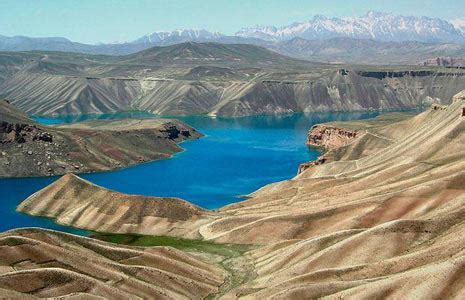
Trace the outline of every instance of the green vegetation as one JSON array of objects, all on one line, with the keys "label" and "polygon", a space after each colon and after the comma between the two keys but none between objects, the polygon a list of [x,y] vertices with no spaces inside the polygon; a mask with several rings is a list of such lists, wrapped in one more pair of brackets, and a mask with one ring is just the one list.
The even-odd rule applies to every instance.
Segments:
[{"label": "green vegetation", "polygon": [[166,236],[153,236],[130,234],[118,234],[96,233],[91,237],[101,240],[113,243],[134,246],[150,247],[157,246],[167,246],[182,250],[188,251],[203,252],[228,257],[236,257],[241,255],[253,247],[248,245],[226,244],[221,244],[208,241],[184,239]]}]

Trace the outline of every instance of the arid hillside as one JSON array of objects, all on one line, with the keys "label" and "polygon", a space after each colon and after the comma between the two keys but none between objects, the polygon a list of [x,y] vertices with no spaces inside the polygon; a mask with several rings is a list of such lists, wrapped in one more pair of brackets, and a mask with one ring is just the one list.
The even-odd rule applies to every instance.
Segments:
[{"label": "arid hillside", "polygon": [[159,119],[103,121],[89,121],[72,125],[46,126],[37,123],[16,108],[5,101],[0,100],[0,177],[36,176],[57,175],[72,172],[80,173],[115,169],[147,161],[166,158],[182,150],[177,143],[187,139],[199,138],[201,134],[189,126],[177,120]]},{"label": "arid hillside", "polygon": [[225,273],[222,269],[176,249],[167,247],[154,247],[148,248],[119,246],[96,240],[53,231],[38,229],[18,229],[0,234],[0,297],[9,299],[38,298],[46,298],[64,296],[75,299],[145,299],[149,298],[166,299],[200,299],[217,290],[224,280]]},{"label": "arid hillside", "polygon": [[[379,299],[384,298],[460,299],[465,297],[465,253],[463,247],[465,240],[465,93],[456,95],[449,106],[434,105],[428,111],[407,119],[385,118],[378,127],[375,120],[347,122],[347,129],[359,131],[358,137],[331,151],[339,151],[331,160],[309,168],[293,179],[266,186],[252,194],[247,200],[192,219],[184,220],[168,217],[143,229],[146,235],[148,227],[156,235],[192,236],[220,243],[253,244],[256,248],[231,261],[237,267],[225,269],[231,276],[239,269],[251,268],[238,284],[230,285],[216,296],[253,299],[274,298],[310,298],[325,297],[336,300],[342,297]],[[73,218],[63,217],[76,210],[85,211],[76,206],[80,193],[72,192],[81,180],[67,176],[24,201],[19,208],[22,212],[56,217],[60,223],[96,230],[111,219],[96,214],[92,222],[78,212]],[[128,219],[104,200],[99,211],[107,211],[117,222]],[[102,194],[109,193],[85,181],[84,191],[95,189]],[[127,205],[135,207],[142,198],[130,202],[131,196],[119,195],[118,198],[127,199]],[[162,225],[167,222],[183,225],[174,231]],[[90,206],[99,206],[98,197],[90,198]],[[181,216],[187,207],[177,208],[173,206]],[[145,220],[139,212],[134,220]]]},{"label": "arid hillside", "polygon": [[437,102],[448,104],[454,94],[465,88],[465,70],[425,66],[370,66],[314,63],[290,58],[258,46],[239,44],[196,43],[191,42],[164,47],[156,47],[126,56],[111,56],[56,52],[0,52],[0,96],[11,101],[16,106],[27,113],[39,115],[102,113],[132,110],[140,110],[167,115],[208,114],[214,116],[235,116],[299,112],[380,110],[412,108]]}]

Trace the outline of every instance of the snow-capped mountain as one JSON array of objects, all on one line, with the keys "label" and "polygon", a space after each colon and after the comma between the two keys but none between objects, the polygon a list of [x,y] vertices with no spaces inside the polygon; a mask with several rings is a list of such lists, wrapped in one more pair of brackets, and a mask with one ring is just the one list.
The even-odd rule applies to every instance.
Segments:
[{"label": "snow-capped mountain", "polygon": [[190,40],[188,41],[197,40],[214,40],[219,38],[223,36],[223,35],[217,32],[211,32],[206,30],[200,29],[201,30],[195,29],[178,29],[180,30],[166,31],[158,31],[144,36],[134,41],[133,43],[141,43],[154,44],[159,43],[166,40],[171,39]]},{"label": "snow-capped mountain", "polygon": [[259,38],[272,41],[288,40],[297,37],[313,40],[318,39],[324,39],[340,37],[345,37],[361,39],[372,39],[382,41],[411,41],[434,42],[465,42],[465,33],[461,30],[459,26],[455,27],[451,22],[437,18],[408,16],[399,16],[388,13],[372,12],[372,11],[361,17],[331,18],[319,15],[308,21],[279,28],[269,26],[265,27],[256,27],[243,29],[236,33],[237,36]]},{"label": "snow-capped mountain", "polygon": [[465,19],[454,19],[450,21],[455,27],[456,28],[462,32],[464,35],[465,33]]}]

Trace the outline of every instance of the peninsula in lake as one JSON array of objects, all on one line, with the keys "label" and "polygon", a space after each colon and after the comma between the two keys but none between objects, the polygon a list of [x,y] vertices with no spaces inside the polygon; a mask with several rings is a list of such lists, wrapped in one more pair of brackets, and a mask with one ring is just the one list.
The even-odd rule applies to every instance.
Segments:
[{"label": "peninsula in lake", "polygon": [[163,119],[131,119],[111,121],[88,121],[70,125],[50,126],[45,126],[34,121],[6,101],[0,100],[0,177],[41,176],[64,174],[68,172],[80,173],[110,170],[129,166],[135,164],[169,157],[175,153],[183,150],[176,144],[187,139],[196,139],[202,135],[191,127],[177,120]]}]

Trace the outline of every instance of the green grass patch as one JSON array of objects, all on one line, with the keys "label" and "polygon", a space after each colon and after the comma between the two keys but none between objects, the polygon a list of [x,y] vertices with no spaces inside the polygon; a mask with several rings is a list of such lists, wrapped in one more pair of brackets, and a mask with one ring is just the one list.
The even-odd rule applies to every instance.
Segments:
[{"label": "green grass patch", "polygon": [[153,236],[130,234],[118,234],[96,233],[90,237],[113,243],[134,246],[150,247],[157,246],[167,246],[186,251],[204,252],[229,257],[234,257],[242,255],[245,252],[253,248],[249,245],[227,244],[221,244],[208,241],[184,239],[166,236]]}]

